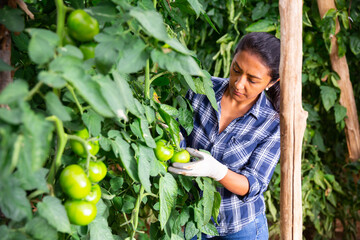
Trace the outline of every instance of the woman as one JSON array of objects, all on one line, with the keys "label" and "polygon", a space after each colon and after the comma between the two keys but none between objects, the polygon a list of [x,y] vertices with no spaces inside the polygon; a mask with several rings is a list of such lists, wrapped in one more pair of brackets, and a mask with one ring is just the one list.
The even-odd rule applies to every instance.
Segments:
[{"label": "woman", "polygon": [[[276,37],[266,33],[251,33],[244,36],[237,46],[231,66],[229,79],[212,78],[216,98],[218,106],[218,113],[213,109],[206,96],[189,91],[187,97],[190,101],[194,110],[194,128],[191,134],[185,137],[187,149],[192,156],[199,157],[199,161],[187,163],[174,163],[168,170],[174,173],[190,176],[199,176],[210,177],[221,183],[223,187],[217,188],[222,198],[217,228],[220,237],[203,236],[207,239],[268,239],[268,231],[263,194],[266,190],[280,155],[279,97],[280,93],[279,80],[280,42]],[[195,149],[206,149],[211,155],[197,150]]]}]

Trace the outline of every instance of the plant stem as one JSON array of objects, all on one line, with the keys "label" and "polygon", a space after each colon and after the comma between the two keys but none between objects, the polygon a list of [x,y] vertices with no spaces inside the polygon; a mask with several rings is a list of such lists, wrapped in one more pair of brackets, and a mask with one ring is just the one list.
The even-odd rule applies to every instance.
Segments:
[{"label": "plant stem", "polygon": [[157,74],[150,79],[150,83],[153,82],[153,81],[161,76],[166,74],[170,72],[167,71],[163,71],[165,72],[162,72],[158,74]]},{"label": "plant stem", "polygon": [[32,100],[31,99],[36,92],[38,92],[38,91],[43,84],[44,83],[39,81],[31,90],[25,98],[25,102],[26,101]]},{"label": "plant stem", "polygon": [[62,46],[62,39],[64,35],[65,18],[66,12],[66,7],[63,2],[62,0],[55,0],[56,7],[57,11],[57,28],[56,32],[60,40],[59,42],[60,44],[58,45]]},{"label": "plant stem", "polygon": [[153,0],[153,5],[156,10],[157,0]]},{"label": "plant stem", "polygon": [[16,167],[18,162],[20,151],[24,138],[24,136],[23,135],[19,135],[16,140],[15,145],[14,143],[14,148],[11,160],[11,164],[9,173],[11,174]]},{"label": "plant stem", "polygon": [[56,153],[55,158],[51,167],[49,171],[48,178],[48,182],[49,184],[53,184],[55,177],[56,172],[59,167],[60,167],[61,163],[61,159],[67,140],[67,135],[64,131],[63,125],[62,121],[55,116],[51,116],[46,118],[46,120],[54,122],[56,127],[58,138]]},{"label": "plant stem", "polygon": [[76,95],[72,86],[68,84],[66,84],[67,89],[69,90],[71,94],[74,99],[77,106],[79,110],[81,115],[83,115],[83,110],[84,110],[79,102],[77,97],[76,96]]},{"label": "plant stem", "polygon": [[150,99],[150,94],[149,96],[150,88],[150,65],[149,60],[148,58],[146,62],[145,75],[145,97],[146,99]]},{"label": "plant stem", "polygon": [[141,185],[140,190],[135,207],[132,212],[132,217],[131,221],[133,226],[133,230],[132,234],[131,239],[134,239],[136,232],[136,231],[138,224],[138,216],[141,203],[142,200],[144,196],[144,189],[143,185]]}]

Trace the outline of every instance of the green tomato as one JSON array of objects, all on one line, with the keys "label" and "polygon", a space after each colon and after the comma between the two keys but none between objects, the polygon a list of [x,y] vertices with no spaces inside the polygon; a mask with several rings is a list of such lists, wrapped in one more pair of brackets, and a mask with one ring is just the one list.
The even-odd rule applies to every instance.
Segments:
[{"label": "green tomato", "polygon": [[[95,161],[90,161],[89,163],[88,176],[90,181],[94,183],[97,182],[101,181],[106,175],[107,173],[107,168],[105,164],[101,161],[93,162]],[[85,170],[86,166],[86,159],[84,159],[79,161],[79,165],[83,167]]]},{"label": "green tomato", "polygon": [[83,10],[82,9],[78,9],[71,12],[67,19],[67,24],[69,31],[70,35],[75,39],[81,42],[85,42],[93,40],[94,36],[98,34],[99,32],[99,26],[98,21]]},{"label": "green tomato", "polygon": [[314,35],[316,35],[312,32],[307,32],[304,37],[304,42],[308,45],[309,45],[313,44],[314,40]]},{"label": "green tomato", "polygon": [[[75,153],[81,157],[86,157],[86,151],[84,147],[80,142],[75,140],[71,140],[70,143],[72,149]],[[97,140],[96,141],[90,142],[88,142],[87,146],[90,153],[90,154],[95,155],[97,154],[100,148],[99,143]],[[85,140],[87,140],[89,137],[89,133],[87,129],[85,128],[75,133],[75,135]]]},{"label": "green tomato", "polygon": [[96,205],[96,203],[100,200],[101,196],[101,190],[99,185],[97,184],[93,184],[95,185],[92,185],[90,193],[85,197],[85,200],[92,203]]},{"label": "green tomato", "polygon": [[84,60],[90,59],[95,57],[95,48],[97,45],[96,43],[92,42],[88,43],[85,43],[79,46],[79,48],[82,52],[84,57]]},{"label": "green tomato", "polygon": [[179,151],[174,153],[173,158],[172,156],[171,161],[172,163],[176,162],[183,163],[188,163],[190,160],[190,155],[188,151],[184,149],[183,149]]},{"label": "green tomato", "polygon": [[85,172],[81,166],[74,164],[70,165],[63,169],[60,175],[59,181],[62,189],[68,196],[74,199],[81,199],[85,197],[90,193],[91,189],[91,183]]},{"label": "green tomato", "polygon": [[87,225],[92,222],[95,218],[97,213],[97,209],[95,205],[93,203],[82,200],[67,200],[64,205],[69,219],[71,224],[73,224],[83,226]]},{"label": "green tomato", "polygon": [[168,144],[169,143],[165,140],[161,139],[156,142],[156,147],[154,150],[156,156],[158,160],[162,161],[166,161],[172,158],[173,154],[174,154],[174,150],[172,146]]}]

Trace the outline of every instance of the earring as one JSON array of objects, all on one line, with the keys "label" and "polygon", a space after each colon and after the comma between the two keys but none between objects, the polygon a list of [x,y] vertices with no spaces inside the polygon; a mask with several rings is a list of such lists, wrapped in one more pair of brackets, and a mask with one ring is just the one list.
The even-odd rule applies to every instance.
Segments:
[{"label": "earring", "polygon": [[267,87],[264,89],[267,91],[270,89]]}]

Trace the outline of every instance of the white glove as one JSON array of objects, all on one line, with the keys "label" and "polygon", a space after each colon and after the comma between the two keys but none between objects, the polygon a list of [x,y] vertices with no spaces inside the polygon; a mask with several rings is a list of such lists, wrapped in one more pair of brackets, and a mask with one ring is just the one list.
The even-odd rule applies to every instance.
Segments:
[{"label": "white glove", "polygon": [[218,181],[224,178],[228,170],[227,166],[223,165],[209,154],[204,152],[201,152],[195,149],[191,148],[185,148],[191,155],[200,159],[200,160],[194,162],[184,163],[178,163],[176,162],[172,164],[173,165],[168,167],[168,171],[177,174],[181,174],[186,176],[205,177],[210,177]]}]

